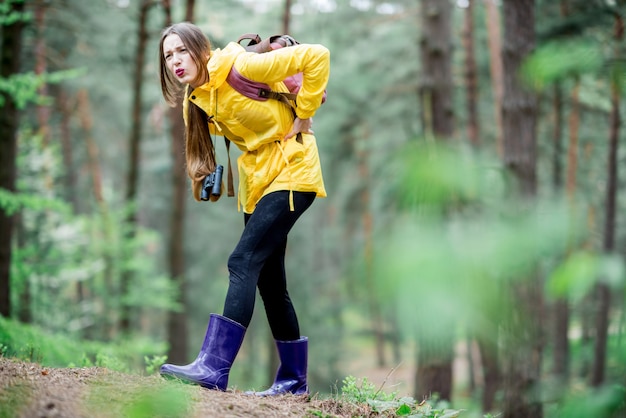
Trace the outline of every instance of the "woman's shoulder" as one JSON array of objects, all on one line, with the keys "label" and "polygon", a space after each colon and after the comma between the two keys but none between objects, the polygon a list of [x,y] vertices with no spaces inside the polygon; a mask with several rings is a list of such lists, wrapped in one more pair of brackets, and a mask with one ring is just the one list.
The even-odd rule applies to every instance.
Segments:
[{"label": "woman's shoulder", "polygon": [[235,42],[230,42],[223,48],[218,48],[211,52],[211,59],[215,58],[216,59],[228,59],[232,57],[236,57],[241,54],[246,52],[244,47]]}]

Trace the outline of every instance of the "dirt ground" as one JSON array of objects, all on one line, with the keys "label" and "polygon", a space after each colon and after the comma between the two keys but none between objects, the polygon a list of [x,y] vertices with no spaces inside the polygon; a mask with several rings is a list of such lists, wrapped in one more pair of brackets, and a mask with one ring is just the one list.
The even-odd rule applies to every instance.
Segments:
[{"label": "dirt ground", "polygon": [[158,376],[144,376],[123,374],[102,368],[50,368],[0,357],[0,418],[47,418],[66,417],[104,418],[191,417],[347,417],[358,416],[362,417],[381,416],[370,411],[366,405],[356,405],[333,400],[318,399],[314,396],[288,396],[265,398],[250,396],[238,391],[221,392],[172,381],[167,381]]}]

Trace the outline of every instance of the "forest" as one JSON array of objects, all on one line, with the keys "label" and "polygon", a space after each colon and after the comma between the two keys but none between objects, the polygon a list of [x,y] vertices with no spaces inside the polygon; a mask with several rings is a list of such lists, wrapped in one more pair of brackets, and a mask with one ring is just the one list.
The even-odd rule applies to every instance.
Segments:
[{"label": "forest", "polygon": [[[163,29],[175,22],[190,21],[199,26],[217,49],[245,34],[289,34],[301,43],[325,45],[332,55],[326,102],[315,112],[314,125],[328,198],[317,199],[289,234],[286,263],[289,288],[303,334],[309,338],[308,383],[313,398],[360,402],[370,412],[344,412],[346,416],[614,418],[626,416],[626,169],[625,97],[626,93],[625,0],[0,0],[0,361],[21,362],[48,370],[109,370],[143,386],[161,388],[158,367],[165,362],[183,364],[196,358],[211,313],[221,313],[229,281],[227,262],[244,228],[236,198],[224,196],[217,202],[195,202],[185,167],[185,137],[181,105],[170,108],[162,97],[159,79],[159,38]],[[236,393],[270,385],[279,362],[262,303],[257,297],[254,316],[231,372],[229,385]],[[8,363],[0,363],[0,418],[18,416],[25,396],[7,376]],[[218,162],[234,165],[240,151],[214,137]],[[310,416],[345,416],[319,406]],[[162,416],[192,416],[179,410]],[[134,411],[117,416],[152,416]]]}]

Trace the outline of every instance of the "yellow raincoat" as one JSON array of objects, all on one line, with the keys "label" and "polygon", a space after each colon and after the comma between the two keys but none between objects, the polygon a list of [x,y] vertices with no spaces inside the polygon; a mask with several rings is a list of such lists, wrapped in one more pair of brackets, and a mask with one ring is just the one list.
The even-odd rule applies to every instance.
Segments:
[{"label": "yellow raincoat", "polygon": [[259,200],[268,193],[281,190],[315,192],[319,198],[326,196],[316,141],[314,135],[302,134],[302,145],[294,137],[284,142],[283,138],[293,127],[293,110],[285,104],[275,100],[259,101],[244,97],[225,81],[233,64],[238,72],[249,79],[266,83],[275,91],[288,91],[281,80],[298,72],[303,72],[303,83],[296,100],[296,115],[303,120],[312,117],[320,105],[329,75],[329,51],[322,45],[302,44],[265,53],[246,52],[242,46],[233,42],[224,48],[213,51],[208,62],[209,82],[193,90],[184,103],[183,111],[186,119],[188,101],[192,101],[206,112],[211,121],[210,128],[213,134],[227,137],[243,152],[237,161],[239,175],[238,200],[245,213],[252,213]]}]

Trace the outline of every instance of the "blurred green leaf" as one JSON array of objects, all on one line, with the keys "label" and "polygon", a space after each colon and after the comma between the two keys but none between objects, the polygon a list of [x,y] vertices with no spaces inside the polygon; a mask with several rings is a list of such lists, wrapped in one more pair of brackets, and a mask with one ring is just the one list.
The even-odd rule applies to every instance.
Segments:
[{"label": "blurred green leaf", "polygon": [[526,60],[522,67],[522,76],[529,85],[540,91],[556,81],[565,79],[574,76],[597,72],[604,64],[604,59],[601,46],[597,42],[577,39],[579,40],[554,41],[541,46]]},{"label": "blurred green leaf", "polygon": [[399,150],[396,156],[395,163],[388,168],[389,172],[384,177],[392,180],[398,201],[401,206],[407,208],[414,208],[419,205],[432,205],[435,209],[454,204],[459,205],[482,200],[487,196],[501,192],[503,188],[502,179],[498,173],[499,163],[494,160],[490,160],[476,152],[471,152],[462,147],[448,146],[441,144],[431,144],[423,142],[416,142],[407,145]]},{"label": "blurred green leaf", "polygon": [[402,404],[399,408],[396,409],[395,413],[399,416],[403,416],[410,415],[412,410],[410,406],[406,404]]},{"label": "blurred green leaf", "polygon": [[580,251],[569,255],[563,263],[555,269],[548,279],[546,284],[546,288],[549,295],[555,298],[564,297],[568,297],[574,302],[581,300],[589,291],[597,281],[597,275],[600,262],[597,256],[591,253],[584,251]]},{"label": "blurred green leaf", "polygon": [[181,386],[172,385],[146,389],[142,388],[133,395],[137,398],[125,406],[124,411],[124,416],[128,418],[150,418],[154,417],[171,418],[183,417],[187,416],[189,402],[187,390]]},{"label": "blurred green leaf", "polygon": [[596,390],[591,389],[569,395],[562,403],[558,409],[558,413],[553,416],[572,418],[607,417],[617,417],[624,416],[623,413],[626,412],[626,389],[622,386],[615,385],[602,387]]}]

